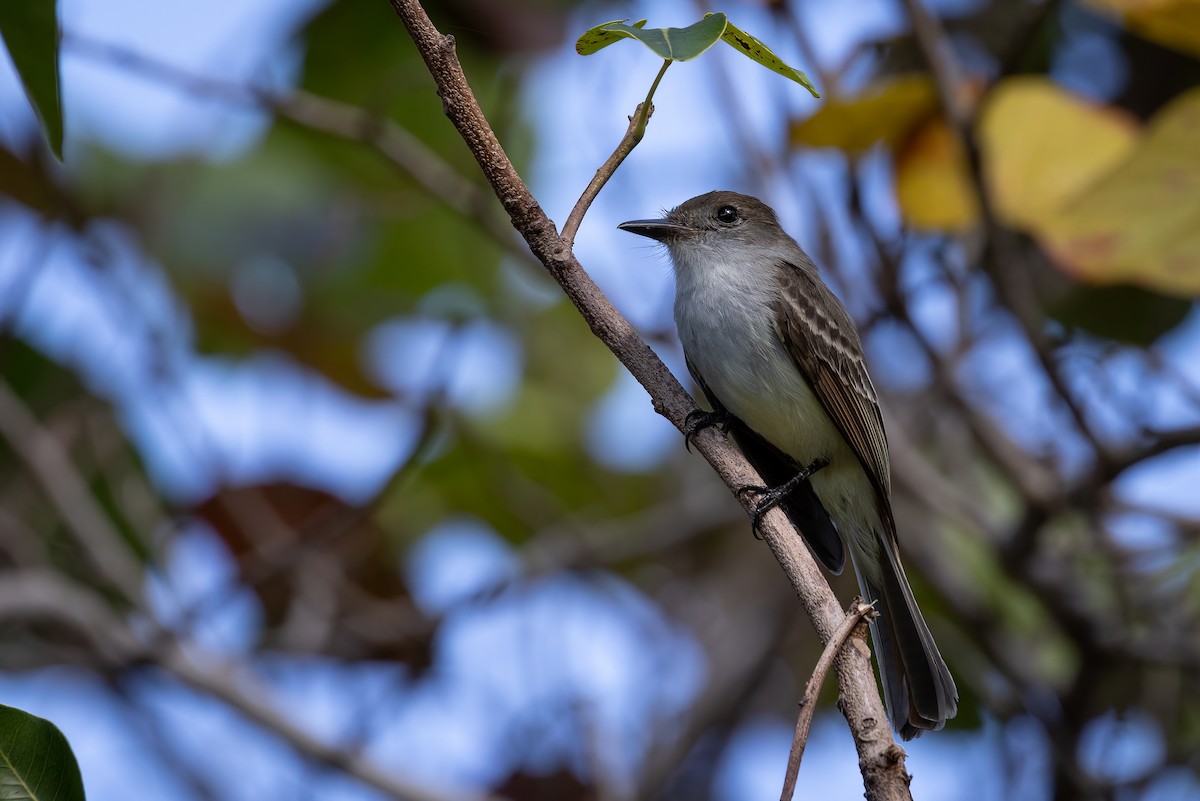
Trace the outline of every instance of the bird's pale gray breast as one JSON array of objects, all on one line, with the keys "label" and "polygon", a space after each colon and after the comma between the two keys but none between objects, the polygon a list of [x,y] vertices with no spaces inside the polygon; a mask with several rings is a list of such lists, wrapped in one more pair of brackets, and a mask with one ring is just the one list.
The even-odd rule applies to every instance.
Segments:
[{"label": "bird's pale gray breast", "polygon": [[700,281],[680,276],[675,305],[676,322],[686,355],[715,395],[731,413],[804,466],[817,457],[832,458],[846,448],[816,396],[782,345],[771,311],[771,300],[778,296],[771,282],[748,280],[753,274],[724,262],[723,275],[714,275],[711,266]]}]

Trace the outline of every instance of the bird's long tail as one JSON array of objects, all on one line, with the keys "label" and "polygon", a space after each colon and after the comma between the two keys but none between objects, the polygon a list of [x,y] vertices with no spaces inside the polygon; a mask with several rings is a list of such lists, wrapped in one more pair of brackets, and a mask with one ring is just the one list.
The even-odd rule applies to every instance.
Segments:
[{"label": "bird's long tail", "polygon": [[868,570],[864,558],[850,550],[861,589],[867,602],[874,602],[879,615],[870,622],[873,646],[879,666],[887,709],[892,726],[904,740],[911,740],[927,730],[940,730],[957,712],[957,688],[916,603],[902,566],[894,543],[880,536],[880,555],[874,570]]}]

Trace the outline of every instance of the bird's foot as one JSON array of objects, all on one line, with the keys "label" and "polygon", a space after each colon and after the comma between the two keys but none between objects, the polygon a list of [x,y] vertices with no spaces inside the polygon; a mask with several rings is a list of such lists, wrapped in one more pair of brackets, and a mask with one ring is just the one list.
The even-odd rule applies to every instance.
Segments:
[{"label": "bird's foot", "polygon": [[728,432],[729,426],[733,418],[729,413],[722,411],[708,411],[700,409],[695,409],[686,416],[684,423],[685,448],[690,452],[690,446],[695,436],[703,429],[716,426],[723,434]]},{"label": "bird's foot", "polygon": [[761,496],[755,506],[752,517],[752,530],[756,538],[760,538],[759,529],[761,520],[768,512],[776,507],[792,492],[800,485],[829,464],[828,460],[822,457],[818,457],[807,466],[790,479],[782,484],[772,488],[755,485],[743,486],[737,490],[736,495],[739,499],[745,494],[753,494]]}]

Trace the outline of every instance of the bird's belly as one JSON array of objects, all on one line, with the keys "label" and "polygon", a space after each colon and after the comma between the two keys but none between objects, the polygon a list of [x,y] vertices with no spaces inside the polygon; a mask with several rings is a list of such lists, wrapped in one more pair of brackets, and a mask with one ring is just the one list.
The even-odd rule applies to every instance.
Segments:
[{"label": "bird's belly", "polygon": [[[828,463],[811,478],[814,489],[843,536],[853,543],[861,569],[873,572],[877,542],[874,532],[880,529],[873,487],[861,463],[813,391],[769,328],[766,336],[727,336],[723,339],[697,335],[680,321],[680,329],[687,357],[717,399],[740,420],[804,468],[820,457]],[[697,348],[698,342],[718,342],[716,347]]]},{"label": "bird's belly", "polygon": [[[803,466],[820,457],[840,466],[846,458],[855,466],[857,461],[817,397],[785,351],[769,326],[748,335],[725,332],[709,332],[707,336],[681,321],[681,335],[689,359],[708,387],[729,412]],[[699,347],[704,342],[720,344],[716,347]]]}]

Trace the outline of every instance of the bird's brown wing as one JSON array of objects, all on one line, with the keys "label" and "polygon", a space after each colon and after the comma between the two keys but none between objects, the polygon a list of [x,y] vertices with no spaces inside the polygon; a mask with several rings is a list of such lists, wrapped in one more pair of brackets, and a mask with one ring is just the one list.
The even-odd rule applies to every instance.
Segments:
[{"label": "bird's brown wing", "polygon": [[785,262],[780,269],[780,294],[774,304],[775,324],[787,352],[859,460],[876,491],[877,504],[881,519],[894,537],[895,530],[890,504],[890,471],[887,440],[876,392],[868,375],[860,341],[853,322],[841,304],[813,273]]},{"label": "bird's brown wing", "polygon": [[815,275],[815,268],[783,264],[780,296],[775,305],[776,323],[786,350],[860,461],[875,490],[877,507],[885,532],[876,532],[883,552],[875,570],[859,572],[861,590],[866,601],[876,603],[880,616],[871,622],[874,646],[891,723],[906,741],[925,731],[939,729],[957,713],[957,689],[916,603],[900,562],[896,533],[890,505],[890,478],[887,442],[877,397],[868,375],[857,331],[847,312]]},{"label": "bird's brown wing", "polygon": [[[835,574],[840,574],[845,565],[845,550],[841,539],[826,510],[808,482],[804,482],[782,501],[781,507],[799,530],[813,552],[825,567]],[[748,460],[769,487],[782,485],[795,476],[803,467],[770,443],[738,418],[731,415],[721,401],[709,387],[689,359],[686,367],[714,410],[729,416],[729,432]]]}]

